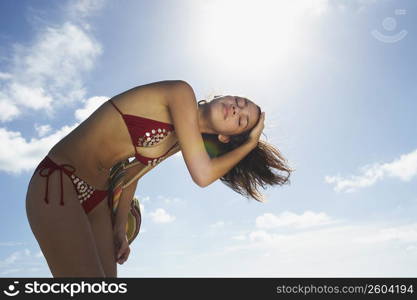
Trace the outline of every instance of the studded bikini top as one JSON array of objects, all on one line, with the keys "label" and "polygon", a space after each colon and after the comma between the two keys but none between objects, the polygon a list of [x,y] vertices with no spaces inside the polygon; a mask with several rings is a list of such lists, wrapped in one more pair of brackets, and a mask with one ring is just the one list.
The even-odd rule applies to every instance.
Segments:
[{"label": "studded bikini top", "polygon": [[146,157],[138,153],[136,147],[145,147],[155,145],[161,142],[165,137],[174,132],[174,126],[170,124],[155,120],[138,116],[126,114],[123,114],[113,102],[111,99],[107,101],[109,101],[121,115],[129,132],[135,151],[135,157],[141,162],[146,165],[150,165],[154,166],[160,162],[165,158],[169,151],[173,149],[178,143],[177,141],[167,152],[165,152],[162,156],[154,158]]}]

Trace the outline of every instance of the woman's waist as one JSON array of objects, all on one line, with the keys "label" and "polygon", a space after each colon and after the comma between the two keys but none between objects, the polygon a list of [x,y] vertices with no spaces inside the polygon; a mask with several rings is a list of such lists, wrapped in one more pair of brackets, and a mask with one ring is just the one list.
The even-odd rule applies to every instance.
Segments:
[{"label": "woman's waist", "polygon": [[107,189],[110,170],[101,166],[101,163],[97,155],[94,151],[87,151],[80,149],[68,151],[67,149],[61,149],[58,147],[54,147],[48,152],[47,156],[57,164],[66,164],[70,165],[75,169],[74,174],[87,182],[91,185],[101,189]]}]

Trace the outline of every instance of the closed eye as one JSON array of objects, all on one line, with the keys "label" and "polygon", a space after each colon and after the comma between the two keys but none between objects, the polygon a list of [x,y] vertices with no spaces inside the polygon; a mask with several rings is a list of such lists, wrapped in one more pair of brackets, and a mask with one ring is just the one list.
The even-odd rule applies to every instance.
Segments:
[{"label": "closed eye", "polygon": [[[247,120],[246,124],[244,128],[245,129],[248,127],[249,123],[249,116],[246,118]],[[248,106],[248,101],[245,97],[244,100],[244,107]],[[238,125],[240,128],[241,124],[241,117],[239,117]],[[240,107],[238,104],[237,96],[236,98],[235,96],[235,101],[237,106]]]},{"label": "closed eye", "polygon": [[235,97],[235,100],[237,107],[242,108],[241,104],[240,106],[239,103],[242,104],[242,101],[238,102],[240,101],[236,98],[238,97]]}]

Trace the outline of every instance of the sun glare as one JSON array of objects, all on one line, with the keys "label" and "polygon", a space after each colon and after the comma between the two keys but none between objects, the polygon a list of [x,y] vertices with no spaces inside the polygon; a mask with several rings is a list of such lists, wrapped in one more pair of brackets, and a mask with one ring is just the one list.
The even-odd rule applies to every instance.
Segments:
[{"label": "sun glare", "polygon": [[284,65],[290,62],[293,51],[302,46],[302,27],[304,23],[306,9],[310,14],[313,2],[304,0],[290,1],[271,1],[266,0],[260,1],[226,1],[207,1],[200,7],[201,15],[197,16],[198,22],[195,30],[200,37],[200,46],[207,59],[220,62],[227,67],[243,71],[247,69],[254,70],[263,70],[280,65]]}]

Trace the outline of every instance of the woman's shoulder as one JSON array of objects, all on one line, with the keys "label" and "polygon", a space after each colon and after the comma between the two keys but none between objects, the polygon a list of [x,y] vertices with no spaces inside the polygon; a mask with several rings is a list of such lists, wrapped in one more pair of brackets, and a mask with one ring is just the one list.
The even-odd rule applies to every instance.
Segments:
[{"label": "woman's shoulder", "polygon": [[181,106],[185,105],[194,104],[194,106],[197,106],[197,102],[194,90],[190,83],[184,80],[174,80],[167,83],[165,87],[167,104],[168,106],[172,105]]},{"label": "woman's shoulder", "polygon": [[186,80],[164,80],[136,86],[117,95],[112,98],[114,102],[123,106],[130,106],[130,110],[134,109],[135,106],[141,106],[145,103],[149,104],[150,101],[154,104],[168,105],[171,99],[184,98],[185,95],[195,95],[192,87]]},{"label": "woman's shoulder", "polygon": [[142,85],[137,86],[133,89],[137,91],[140,90],[145,90],[151,92],[157,93],[162,92],[173,92],[188,91],[193,90],[191,84],[184,80],[183,80],[177,79],[179,80],[166,80],[154,82]]},{"label": "woman's shoulder", "polygon": [[167,80],[163,81],[156,82],[149,84],[151,90],[156,93],[160,93],[164,95],[167,102],[172,99],[183,98],[185,96],[191,96],[191,98],[195,98],[193,87],[192,88],[191,84],[184,80]]},{"label": "woman's shoulder", "polygon": [[111,98],[111,100],[122,113],[147,117],[151,117],[152,116],[158,118],[158,115],[165,110],[168,106],[170,92],[177,90],[179,85],[182,85],[176,80],[168,80],[166,81],[160,81],[136,86],[116,95]]}]

